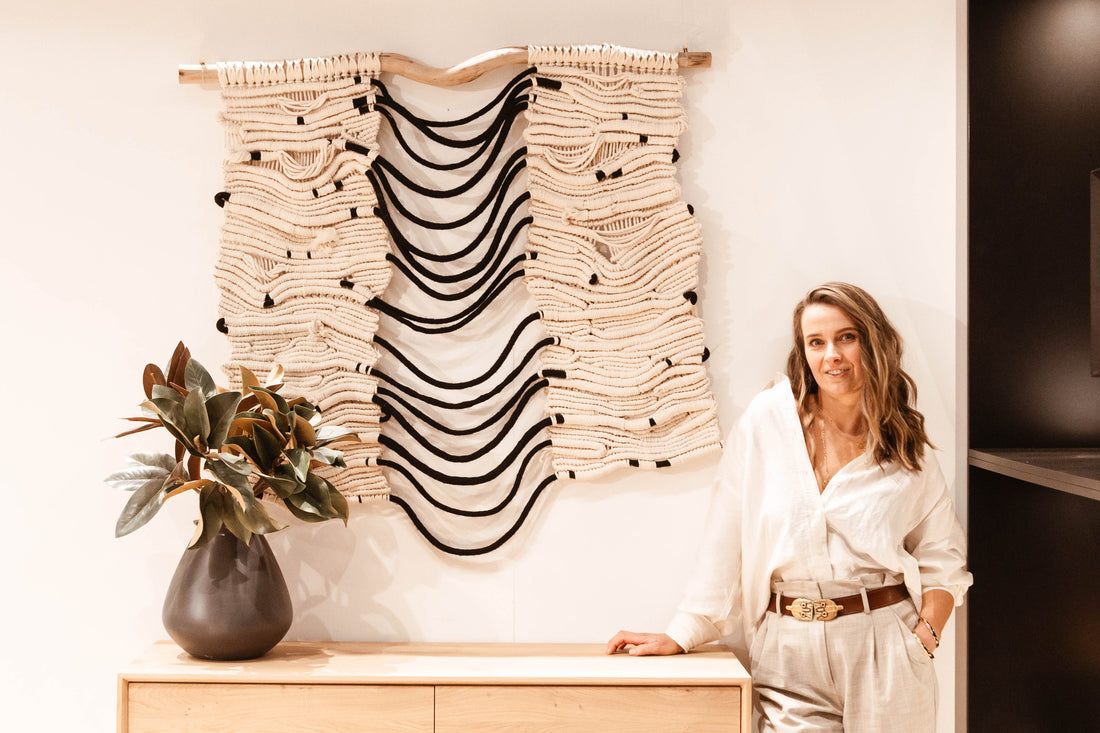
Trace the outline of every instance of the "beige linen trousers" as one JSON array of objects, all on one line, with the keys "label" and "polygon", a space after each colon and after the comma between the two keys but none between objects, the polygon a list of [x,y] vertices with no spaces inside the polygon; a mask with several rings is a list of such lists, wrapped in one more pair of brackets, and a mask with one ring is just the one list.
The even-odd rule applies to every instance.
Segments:
[{"label": "beige linen trousers", "polygon": [[[804,621],[769,610],[755,636],[750,653],[751,671],[756,699],[756,727],[759,732],[934,733],[937,689],[933,663],[911,631],[918,622],[918,613],[911,599],[872,611],[841,616],[829,621]],[[794,598],[834,598],[862,592],[859,581],[799,582],[776,583],[775,590],[786,599],[779,602],[785,606]]]}]

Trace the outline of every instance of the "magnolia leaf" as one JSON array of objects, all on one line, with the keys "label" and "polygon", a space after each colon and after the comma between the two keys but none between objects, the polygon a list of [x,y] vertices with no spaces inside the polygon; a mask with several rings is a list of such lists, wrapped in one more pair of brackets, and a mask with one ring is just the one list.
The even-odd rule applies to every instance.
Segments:
[{"label": "magnolia leaf", "polygon": [[129,491],[136,491],[142,489],[150,482],[155,482],[159,488],[171,473],[159,466],[141,466],[114,473],[104,479],[106,483],[114,488]]},{"label": "magnolia leaf", "polygon": [[199,491],[207,485],[215,483],[208,479],[198,479],[200,480],[190,481],[180,485],[167,493],[164,498],[165,501],[175,496],[188,491]]},{"label": "magnolia leaf", "polygon": [[[137,428],[131,429],[118,434],[112,437],[119,438],[143,432],[160,427],[161,427],[161,423],[159,419],[156,419]],[[132,420],[135,418],[128,418]]]},{"label": "magnolia leaf", "polygon": [[274,473],[276,478],[293,483],[293,487],[288,493],[295,494],[305,491],[305,482],[299,480],[295,474],[294,469],[287,463],[282,463],[275,467]]},{"label": "magnolia leaf", "polygon": [[136,489],[124,507],[116,523],[115,537],[122,537],[145,525],[160,509],[163,504],[163,493],[164,477],[157,479],[152,479]]},{"label": "magnolia leaf", "polygon": [[[260,474],[262,481],[280,498],[285,498],[290,495],[304,490],[304,484],[297,482],[295,479],[284,476],[273,476]],[[293,473],[288,468],[288,473]]]},{"label": "magnolia leaf", "polygon": [[288,463],[294,471],[295,478],[302,482],[306,482],[309,475],[310,454],[306,449],[296,448],[285,452]]},{"label": "magnolia leaf", "polygon": [[175,469],[177,462],[171,455],[164,453],[136,452],[127,456],[127,461],[135,465],[156,466],[163,468],[165,471],[170,472]]},{"label": "magnolia leaf", "polygon": [[177,345],[170,359],[167,372],[167,382],[170,384],[185,384],[185,379],[184,375],[187,363],[190,359],[190,352],[181,340]]},{"label": "magnolia leaf", "polygon": [[[218,459],[222,461],[228,468],[244,476],[248,476],[252,472],[252,468],[247,458],[228,451],[227,453],[220,453],[216,454]],[[235,446],[229,446],[238,450],[241,448]]]},{"label": "magnolia leaf", "polygon": [[221,454],[243,455],[255,464],[259,465],[258,457],[253,442],[249,436],[243,435],[239,435],[228,438],[220,448]]},{"label": "magnolia leaf", "polygon": [[255,498],[251,486],[246,490],[242,490],[238,487],[233,486],[223,483],[223,487],[235,505],[243,509],[250,508],[255,502]]},{"label": "magnolia leaf", "polygon": [[253,442],[256,450],[257,464],[263,473],[271,473],[274,466],[282,454],[283,443],[273,434],[272,430],[260,423],[253,425]]},{"label": "magnolia leaf", "polygon": [[229,437],[242,436],[247,436],[251,438],[255,424],[262,424],[267,425],[268,421],[262,417],[250,412],[237,412],[232,421],[229,432]]},{"label": "magnolia leaf", "polygon": [[213,379],[209,373],[197,359],[191,358],[187,363],[184,374],[184,385],[189,392],[199,391],[204,398],[208,399],[218,393],[217,387]]},{"label": "magnolia leaf", "polygon": [[312,448],[313,459],[317,463],[323,465],[328,465],[345,468],[347,467],[341,451],[324,447]]},{"label": "magnolia leaf", "polygon": [[221,495],[220,485],[212,483],[202,489],[199,499],[199,517],[194,534],[188,546],[191,549],[206,543],[220,532],[222,524]]},{"label": "magnolia leaf", "polygon": [[303,492],[283,498],[283,502],[287,509],[297,518],[303,521],[310,522],[320,522],[329,518],[320,515],[316,507],[305,497]]},{"label": "magnolia leaf", "polygon": [[317,408],[311,403],[301,398],[290,401],[290,403],[295,413],[296,413],[308,421],[312,421],[314,417],[318,414]]},{"label": "magnolia leaf", "polygon": [[178,430],[184,428],[184,412],[183,399],[156,396],[141,405],[152,411],[166,426],[170,424]]},{"label": "magnolia leaf", "polygon": [[304,493],[316,507],[320,516],[327,518],[331,518],[335,516],[331,495],[335,490],[326,480],[316,474],[309,474],[306,481],[306,488]]},{"label": "magnolia leaf", "polygon": [[143,384],[144,392],[147,398],[152,398],[152,387],[155,385],[166,385],[167,381],[161,369],[155,364],[150,363],[146,365],[143,371]]},{"label": "magnolia leaf", "polygon": [[291,414],[293,417],[293,433],[300,445],[312,446],[316,443],[317,437],[313,426],[309,423],[308,419],[297,412],[297,407]]},{"label": "magnolia leaf", "polygon": [[[183,430],[179,428],[166,416],[162,416],[161,421],[165,428],[176,440],[176,456],[183,460],[183,453],[187,451],[193,452],[197,452],[194,446]],[[183,418],[183,415],[178,416]]]},{"label": "magnolia leaf", "polygon": [[253,372],[240,364],[239,368],[241,380],[243,388],[242,391],[245,396],[250,395],[252,387],[259,386],[259,381]]},{"label": "magnolia leaf", "polygon": [[242,508],[246,509],[252,504],[254,499],[252,487],[245,475],[240,473],[220,459],[208,459],[205,467],[216,476],[233,498]]},{"label": "magnolia leaf", "polygon": [[[272,389],[258,387],[253,389],[262,406],[266,409],[275,410],[284,415],[292,410],[284,398]],[[264,401],[264,396],[269,397],[268,401]]]},{"label": "magnolia leaf", "polygon": [[333,506],[338,518],[342,520],[345,526],[347,526],[349,515],[349,507],[346,497],[336,489],[330,485],[330,498]]},{"label": "magnolia leaf", "polygon": [[[185,399],[183,411],[185,423],[186,435],[191,436],[193,444],[200,448],[200,452],[205,453],[201,444],[205,442],[206,437],[210,432],[210,423],[206,408],[203,394],[199,390],[190,391]],[[196,437],[202,439],[196,441]]]},{"label": "magnolia leaf", "polygon": [[283,445],[287,442],[290,431],[290,425],[285,415],[276,411],[268,409],[264,409],[262,413]]},{"label": "magnolia leaf", "polygon": [[246,512],[234,507],[237,519],[254,534],[267,534],[281,530],[288,526],[275,520],[270,516],[262,502],[255,502],[250,509]]},{"label": "magnolia leaf", "polygon": [[221,519],[226,528],[246,545],[249,545],[253,534],[252,530],[246,525],[238,511],[238,507],[234,505],[234,502],[223,499]]},{"label": "magnolia leaf", "polygon": [[258,386],[252,388],[253,395],[260,407],[266,410],[278,410],[278,405],[274,396],[270,391]]},{"label": "magnolia leaf", "polygon": [[202,457],[194,454],[190,454],[187,459],[187,474],[184,480],[196,480],[201,477],[202,467]]},{"label": "magnolia leaf", "polygon": [[259,406],[258,400],[255,394],[249,390],[244,392],[245,396],[238,406],[238,417],[243,414],[248,414]]},{"label": "magnolia leaf", "polygon": [[177,462],[170,474],[165,480],[165,486],[167,490],[187,481],[189,479],[184,461]]},{"label": "magnolia leaf", "polygon": [[233,391],[218,394],[206,400],[205,407],[208,417],[208,421],[211,426],[208,437],[208,444],[214,448],[220,448],[226,441],[235,417],[237,407],[242,397],[241,393]]},{"label": "magnolia leaf", "polygon": [[336,426],[323,426],[316,429],[316,445],[321,446],[340,441],[353,441],[358,442],[358,438],[354,431],[347,428]]},{"label": "magnolia leaf", "polygon": [[285,375],[285,371],[282,365],[277,363],[273,366],[268,375],[266,381],[266,386],[280,385],[283,383]]},{"label": "magnolia leaf", "polygon": [[150,400],[154,401],[161,400],[167,400],[182,405],[185,397],[179,393],[176,389],[168,385],[160,385],[158,384],[153,386]]}]

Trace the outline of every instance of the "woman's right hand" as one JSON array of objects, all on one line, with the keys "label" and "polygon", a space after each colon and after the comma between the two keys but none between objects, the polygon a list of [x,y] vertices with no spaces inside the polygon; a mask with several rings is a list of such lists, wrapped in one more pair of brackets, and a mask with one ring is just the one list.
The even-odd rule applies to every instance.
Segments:
[{"label": "woman's right hand", "polygon": [[611,638],[607,645],[606,653],[611,654],[625,649],[631,655],[641,656],[652,655],[669,655],[683,653],[684,649],[667,634],[640,633],[627,631],[620,631]]}]

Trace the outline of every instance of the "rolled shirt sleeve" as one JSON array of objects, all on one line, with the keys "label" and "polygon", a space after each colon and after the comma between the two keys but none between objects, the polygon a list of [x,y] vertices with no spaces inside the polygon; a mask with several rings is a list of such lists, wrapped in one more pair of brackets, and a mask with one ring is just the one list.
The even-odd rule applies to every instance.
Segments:
[{"label": "rolled shirt sleeve", "polygon": [[932,589],[941,589],[951,593],[957,606],[962,604],[965,594],[973,582],[973,578],[966,568],[966,542],[964,530],[958,518],[946,483],[936,460],[928,460],[923,467],[921,474],[924,502],[918,507],[918,520],[905,539],[905,549],[917,562],[922,593]]}]

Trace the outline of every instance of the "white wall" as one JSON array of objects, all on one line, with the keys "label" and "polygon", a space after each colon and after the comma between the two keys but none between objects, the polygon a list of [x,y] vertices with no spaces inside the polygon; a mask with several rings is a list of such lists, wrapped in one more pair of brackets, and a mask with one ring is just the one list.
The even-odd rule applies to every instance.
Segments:
[{"label": "white wall", "polygon": [[[164,2],[58,0],[7,7],[0,31],[0,63],[5,70],[0,119],[4,142],[0,311],[5,315],[0,462],[7,520],[0,543],[6,561],[0,693],[17,730],[112,730],[116,669],[164,634],[158,618],[163,593],[189,534],[194,506],[177,499],[150,526],[123,540],[112,539],[112,526],[125,497],[100,483],[142,440],[107,441],[141,398],[139,372],[146,361],[164,362],[180,338],[211,368],[228,353],[214,327],[216,296],[212,276],[221,211],[211,201],[221,182],[217,93],[175,84],[178,63],[323,55],[356,50],[390,50],[444,67],[491,48],[524,43],[610,42],[649,48],[710,50],[714,67],[687,73],[686,103],[692,127],[681,142],[683,190],[704,227],[702,308],[713,358],[709,363],[725,428],[784,361],[791,305],[811,286],[828,279],[849,279],[875,292],[909,341],[908,366],[921,387],[920,400],[949,478],[956,469],[956,322],[965,315],[956,288],[957,3],[888,1],[570,0],[534,5],[507,0],[477,2]],[[661,629],[676,604],[705,513],[711,460],[661,474],[625,473],[610,482],[555,484],[527,528],[499,553],[476,562],[441,556],[425,544],[400,512],[382,507],[356,512],[349,527],[296,528],[272,537],[297,604],[291,638],[525,641],[602,641],[620,627]],[[952,730],[954,657],[950,641],[936,658],[941,680],[941,731]]]}]

